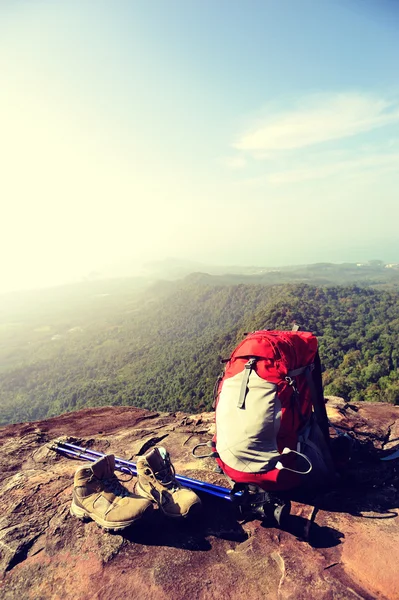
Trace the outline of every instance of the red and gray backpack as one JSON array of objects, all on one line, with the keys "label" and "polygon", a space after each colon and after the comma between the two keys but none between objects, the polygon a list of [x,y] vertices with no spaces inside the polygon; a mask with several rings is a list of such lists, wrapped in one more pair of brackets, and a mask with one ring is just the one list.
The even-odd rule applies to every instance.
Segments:
[{"label": "red and gray backpack", "polygon": [[334,469],[329,448],[329,430],[322,387],[320,362],[316,337],[311,333],[295,331],[288,332],[263,330],[250,333],[233,351],[215,388],[216,431],[213,441],[216,460],[227,477],[236,483],[254,484],[268,491],[288,490],[304,483],[328,483],[328,479],[334,479]]}]

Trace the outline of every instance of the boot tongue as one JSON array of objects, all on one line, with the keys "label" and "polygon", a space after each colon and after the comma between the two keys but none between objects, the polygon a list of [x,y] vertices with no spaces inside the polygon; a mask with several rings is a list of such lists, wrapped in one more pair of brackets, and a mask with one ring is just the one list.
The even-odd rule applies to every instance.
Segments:
[{"label": "boot tongue", "polygon": [[[166,469],[167,465],[165,461],[166,455],[166,451],[162,448],[160,449],[156,447],[147,454],[146,457],[147,462],[152,470],[157,473]],[[164,451],[162,454],[160,450]]]},{"label": "boot tongue", "polygon": [[165,448],[161,447],[156,447],[150,452],[145,457],[148,464],[153,471],[157,480],[161,482],[165,487],[172,491],[178,489],[179,485],[176,480],[171,465],[169,455]]},{"label": "boot tongue", "polygon": [[115,465],[115,459],[114,455],[110,454],[105,456],[92,464],[92,470],[95,476],[99,479],[106,479],[110,478],[114,475]]}]

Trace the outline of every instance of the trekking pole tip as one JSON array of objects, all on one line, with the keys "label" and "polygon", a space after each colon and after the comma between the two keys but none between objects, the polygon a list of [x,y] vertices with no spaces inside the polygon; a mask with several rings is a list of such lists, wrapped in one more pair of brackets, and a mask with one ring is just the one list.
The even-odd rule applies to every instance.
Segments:
[{"label": "trekking pole tip", "polygon": [[49,443],[48,442],[47,447],[48,449],[53,451],[57,451],[59,446],[58,445],[57,441],[53,441]]}]

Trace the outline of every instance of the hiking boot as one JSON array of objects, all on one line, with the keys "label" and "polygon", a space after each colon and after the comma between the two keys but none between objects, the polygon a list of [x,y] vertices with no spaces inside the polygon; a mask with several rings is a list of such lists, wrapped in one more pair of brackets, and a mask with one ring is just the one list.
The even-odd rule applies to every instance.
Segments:
[{"label": "hiking boot", "polygon": [[152,511],[153,507],[151,502],[128,491],[120,482],[114,473],[115,465],[115,459],[113,455],[107,455],[95,462],[89,467],[81,467],[75,472],[73,498],[70,510],[71,515],[78,517],[82,520],[91,519],[106,530],[121,530],[129,526],[144,515]]},{"label": "hiking boot", "polygon": [[168,453],[164,447],[159,447],[153,449],[143,456],[137,457],[137,468],[138,482],[136,483],[135,492],[141,496],[155,501],[164,514],[168,517],[177,518],[181,518],[198,512],[201,506],[201,502],[198,496],[191,490],[180,485],[175,478],[175,471]]}]

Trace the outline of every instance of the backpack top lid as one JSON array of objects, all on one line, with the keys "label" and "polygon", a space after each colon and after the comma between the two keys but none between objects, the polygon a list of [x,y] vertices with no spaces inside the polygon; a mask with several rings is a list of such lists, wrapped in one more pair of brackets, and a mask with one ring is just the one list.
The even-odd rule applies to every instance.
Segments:
[{"label": "backpack top lid", "polygon": [[266,330],[261,330],[250,333],[235,349],[231,355],[230,360],[241,358],[252,357],[274,361],[276,367],[283,374],[287,374],[289,370],[305,366],[313,362],[318,348],[317,338],[311,332]]}]

